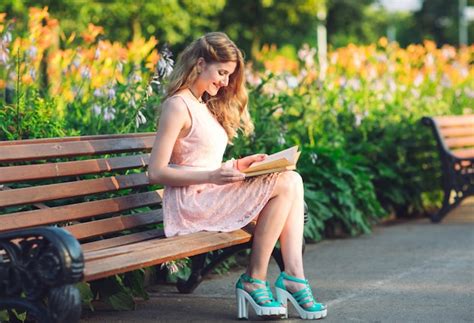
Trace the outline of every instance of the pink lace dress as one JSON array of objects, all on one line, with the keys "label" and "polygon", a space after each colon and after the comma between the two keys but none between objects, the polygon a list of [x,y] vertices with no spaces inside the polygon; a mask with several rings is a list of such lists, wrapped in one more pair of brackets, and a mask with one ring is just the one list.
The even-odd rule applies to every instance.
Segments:
[{"label": "pink lace dress", "polygon": [[[256,218],[269,200],[278,177],[278,172],[268,175],[252,177],[243,181],[222,185],[218,185],[210,183],[177,187],[173,186],[166,186],[164,191],[163,205],[165,236],[170,236],[187,234],[200,231],[214,231],[229,232],[243,227]],[[178,139],[174,147],[170,162],[170,167],[199,170],[213,170],[221,167],[223,155],[227,144],[228,138],[226,132],[210,112],[205,105],[183,94],[178,94],[169,99],[178,100],[183,100],[186,105],[192,120],[192,126],[187,136]],[[229,168],[232,162],[227,162]]]}]

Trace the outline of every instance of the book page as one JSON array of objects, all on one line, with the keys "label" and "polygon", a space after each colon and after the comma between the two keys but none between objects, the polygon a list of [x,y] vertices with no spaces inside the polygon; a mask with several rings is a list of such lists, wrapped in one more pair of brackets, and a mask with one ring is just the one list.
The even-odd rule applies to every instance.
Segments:
[{"label": "book page", "polygon": [[290,165],[292,166],[289,166],[277,168],[266,169],[258,171],[253,171],[248,173],[244,173],[246,174],[246,177],[250,177],[277,172],[285,171],[290,170],[295,170],[296,168],[296,166],[294,165]]},{"label": "book page", "polygon": [[244,173],[248,173],[270,169],[283,168],[288,166],[295,165],[298,158],[299,157],[298,146],[295,146],[268,156],[265,160],[258,162],[253,163],[250,167],[242,171]]}]

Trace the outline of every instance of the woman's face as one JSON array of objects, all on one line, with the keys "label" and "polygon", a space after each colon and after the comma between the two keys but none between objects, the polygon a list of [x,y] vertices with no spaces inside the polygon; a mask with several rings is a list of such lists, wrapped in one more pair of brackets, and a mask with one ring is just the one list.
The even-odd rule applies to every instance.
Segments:
[{"label": "woman's face", "polygon": [[219,89],[228,85],[230,75],[235,71],[237,64],[236,62],[226,62],[224,63],[218,62],[214,63],[203,63],[201,71],[202,71],[199,75],[198,79],[201,84],[204,91],[208,93],[209,95],[214,96],[218,93]]}]

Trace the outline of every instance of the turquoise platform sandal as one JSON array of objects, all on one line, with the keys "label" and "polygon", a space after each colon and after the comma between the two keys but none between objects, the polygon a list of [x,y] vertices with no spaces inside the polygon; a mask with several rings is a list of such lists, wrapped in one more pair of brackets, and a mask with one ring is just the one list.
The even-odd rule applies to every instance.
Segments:
[{"label": "turquoise platform sandal", "polygon": [[[238,319],[248,319],[248,303],[252,306],[257,316],[282,317],[287,317],[287,309],[274,299],[270,288],[268,282],[256,279],[253,278],[244,273],[239,279],[236,284],[236,293],[238,309]],[[254,290],[255,291],[247,292],[244,288],[244,282],[264,285],[265,287]]]},{"label": "turquoise platform sandal", "polygon": [[[289,275],[284,272],[281,272],[275,284],[277,300],[284,306],[286,307],[289,299],[297,311],[301,319],[319,319],[327,316],[327,307],[321,303],[317,303],[312,293],[311,289],[307,280],[297,278]],[[283,280],[286,280],[298,283],[305,284],[304,288],[296,292],[292,293],[287,290],[284,284]],[[313,302],[312,306],[304,307],[305,304]]]}]

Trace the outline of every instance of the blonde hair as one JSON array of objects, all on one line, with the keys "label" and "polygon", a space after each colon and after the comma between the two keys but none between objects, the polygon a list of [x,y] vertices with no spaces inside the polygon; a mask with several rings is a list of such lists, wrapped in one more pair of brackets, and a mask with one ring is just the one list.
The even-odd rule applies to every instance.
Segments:
[{"label": "blonde hair", "polygon": [[219,32],[212,32],[204,35],[187,46],[179,56],[174,69],[170,76],[165,98],[169,98],[181,90],[190,86],[198,78],[197,65],[198,60],[201,56],[206,63],[224,62],[235,62],[236,66],[235,71],[230,75],[228,85],[221,88],[215,96],[210,96],[206,91],[202,97],[208,108],[225,130],[231,143],[236,134],[239,129],[246,135],[252,134],[254,127],[247,108],[248,100],[248,95],[245,87],[244,68],[244,62],[242,53],[238,47],[233,43],[225,33]]}]

